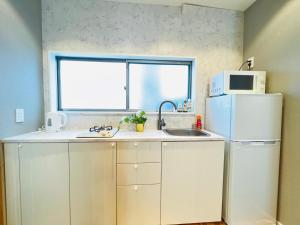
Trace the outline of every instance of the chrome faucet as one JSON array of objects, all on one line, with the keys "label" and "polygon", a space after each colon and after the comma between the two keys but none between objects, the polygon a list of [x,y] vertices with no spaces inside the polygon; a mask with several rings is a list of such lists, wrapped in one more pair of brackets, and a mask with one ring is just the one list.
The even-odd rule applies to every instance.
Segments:
[{"label": "chrome faucet", "polygon": [[165,120],[161,118],[161,111],[163,104],[168,103],[174,104],[173,105],[176,111],[177,108],[175,103],[171,101],[166,100],[168,101],[164,101],[160,104],[159,111],[159,116],[157,129],[160,130],[162,130],[162,127],[166,125],[165,121],[163,121]]}]

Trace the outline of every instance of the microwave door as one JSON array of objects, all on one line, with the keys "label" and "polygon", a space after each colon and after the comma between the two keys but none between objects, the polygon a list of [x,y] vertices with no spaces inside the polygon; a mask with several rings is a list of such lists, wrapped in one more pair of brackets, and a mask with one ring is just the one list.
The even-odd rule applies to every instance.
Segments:
[{"label": "microwave door", "polygon": [[255,87],[254,88],[255,82],[255,76],[249,75],[241,75],[235,74],[237,75],[230,75],[229,82],[229,89],[232,91],[243,91],[247,92],[249,91],[253,91]]},{"label": "microwave door", "polygon": [[254,89],[255,89],[255,76],[254,76],[251,74],[245,74],[245,72],[244,71],[241,71],[237,72],[233,72],[235,73],[230,72],[226,72],[224,75],[224,94],[252,94]]}]

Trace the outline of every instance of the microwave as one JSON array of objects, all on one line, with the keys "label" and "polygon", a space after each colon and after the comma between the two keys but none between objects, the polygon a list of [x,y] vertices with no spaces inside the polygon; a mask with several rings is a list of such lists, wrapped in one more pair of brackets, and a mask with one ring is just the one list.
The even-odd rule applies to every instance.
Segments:
[{"label": "microwave", "polygon": [[264,94],[266,85],[266,71],[222,71],[221,73],[211,78],[209,86],[209,96],[216,96],[230,94]]}]

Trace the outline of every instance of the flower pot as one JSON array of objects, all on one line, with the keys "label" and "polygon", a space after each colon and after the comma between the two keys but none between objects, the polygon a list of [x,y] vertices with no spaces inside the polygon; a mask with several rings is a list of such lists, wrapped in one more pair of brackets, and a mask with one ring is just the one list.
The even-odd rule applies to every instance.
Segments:
[{"label": "flower pot", "polygon": [[136,124],[136,132],[144,132],[144,124]]}]

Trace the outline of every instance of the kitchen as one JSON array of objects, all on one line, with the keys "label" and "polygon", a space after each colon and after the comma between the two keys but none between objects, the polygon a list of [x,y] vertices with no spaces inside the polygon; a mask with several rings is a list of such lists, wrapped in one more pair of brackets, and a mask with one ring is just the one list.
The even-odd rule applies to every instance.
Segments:
[{"label": "kitchen", "polygon": [[[255,57],[254,70],[268,71],[266,89],[268,93],[283,93],[284,102],[278,210],[276,219],[285,225],[297,224],[300,219],[297,210],[299,206],[299,176],[297,172],[299,157],[296,141],[299,133],[299,89],[296,84],[299,83],[297,62],[299,45],[296,41],[299,34],[297,27],[299,20],[296,13],[299,8],[299,1],[279,1],[275,3],[269,0],[245,1],[226,1],[220,5],[214,1],[210,4],[205,1],[199,1],[200,7],[192,2],[183,2],[188,4],[169,5],[173,3],[155,4],[139,4],[132,2],[90,1],[62,1],[38,0],[24,1],[5,0],[0,3],[1,49],[1,107],[0,138],[5,138],[34,131],[43,126],[45,113],[57,110],[56,57],[106,58],[123,60],[134,69],[136,60],[176,61],[193,63],[191,74],[191,87],[190,95],[193,105],[192,112],[182,113],[162,112],[167,128],[190,128],[195,122],[195,115],[200,114],[206,127],[206,101],[209,91],[209,79],[223,70],[238,70],[242,63],[251,57]],[[121,118],[133,112],[111,111],[78,111],[64,111],[68,118],[64,131],[85,130],[96,125],[112,125],[116,128]],[[145,132],[141,133],[141,142],[151,139],[149,133],[157,129],[158,109],[157,104],[155,109],[146,111],[148,120],[145,125]],[[102,100],[114,97],[113,91],[121,93],[121,89],[98,91],[104,88],[101,84],[90,82],[91,89],[86,89],[92,93],[96,88]],[[31,224],[30,212],[26,211],[27,204],[23,210],[22,221],[13,222],[8,224]],[[24,112],[24,122],[16,123],[16,109],[20,109],[20,121]],[[153,142],[166,142],[165,136],[152,138]],[[122,92],[123,108],[127,108],[126,93]],[[49,141],[47,135],[58,135],[45,132],[41,142]],[[182,137],[167,136],[168,140],[181,141]],[[24,173],[31,173],[26,164],[21,163]],[[163,161],[153,160],[141,163],[154,163],[163,165]],[[39,213],[39,224],[48,224]],[[118,141],[128,141],[128,136],[115,141],[118,149]],[[62,135],[57,138],[64,141],[72,139]],[[124,130],[126,136],[127,128],[123,123],[119,136]],[[172,90],[172,86],[180,86],[169,81],[168,89]],[[30,190],[29,180],[25,179],[25,183]],[[218,168],[222,168],[222,163],[215,163]],[[164,105],[172,111],[172,105]],[[76,160],[84,159],[75,155]],[[15,177],[6,175],[6,179]],[[61,195],[62,199],[66,199],[66,195]],[[196,137],[188,137],[187,141]],[[29,151],[21,151],[26,155]],[[190,180],[196,184],[198,180]],[[67,213],[60,216],[67,217]],[[8,151],[12,154],[16,151]]]}]

